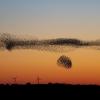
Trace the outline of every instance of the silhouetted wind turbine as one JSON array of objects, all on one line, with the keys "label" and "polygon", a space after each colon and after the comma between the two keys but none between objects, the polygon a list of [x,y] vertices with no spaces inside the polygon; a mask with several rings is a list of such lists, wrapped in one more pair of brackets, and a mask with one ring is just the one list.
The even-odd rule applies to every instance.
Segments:
[{"label": "silhouetted wind turbine", "polygon": [[40,84],[40,81],[41,79],[38,75],[37,79],[37,83]]},{"label": "silhouetted wind turbine", "polygon": [[17,78],[15,77],[12,78],[14,83],[15,85],[16,83]]}]

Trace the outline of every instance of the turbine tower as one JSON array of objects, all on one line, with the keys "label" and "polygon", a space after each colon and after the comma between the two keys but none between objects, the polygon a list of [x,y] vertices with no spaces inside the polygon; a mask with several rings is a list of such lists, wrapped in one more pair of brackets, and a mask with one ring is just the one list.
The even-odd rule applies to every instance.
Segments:
[{"label": "turbine tower", "polygon": [[14,83],[15,85],[16,83],[17,78],[15,77],[12,78]]},{"label": "turbine tower", "polygon": [[40,84],[40,81],[41,79],[38,75],[37,79],[37,83]]}]

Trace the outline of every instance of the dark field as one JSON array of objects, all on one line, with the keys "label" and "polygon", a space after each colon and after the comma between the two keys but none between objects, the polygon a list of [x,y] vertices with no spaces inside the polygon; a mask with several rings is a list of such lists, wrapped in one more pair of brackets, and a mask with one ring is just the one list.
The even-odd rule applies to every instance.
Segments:
[{"label": "dark field", "polygon": [[26,99],[27,98],[30,100],[30,99],[34,99],[36,100],[40,98],[40,99],[44,98],[48,99],[61,98],[65,98],[65,100],[68,98],[74,98],[74,97],[78,99],[83,99],[83,98],[85,99],[89,97],[90,98],[96,98],[94,99],[98,98],[100,100],[99,97],[100,99],[100,86],[94,85],[78,85],[62,84],[50,84],[52,83],[48,84],[29,84],[29,83],[25,85],[20,85],[16,84],[10,85],[9,84],[5,85],[1,84],[0,87],[0,100],[4,99],[5,98],[12,98],[14,100],[17,98],[19,99],[20,98]]}]

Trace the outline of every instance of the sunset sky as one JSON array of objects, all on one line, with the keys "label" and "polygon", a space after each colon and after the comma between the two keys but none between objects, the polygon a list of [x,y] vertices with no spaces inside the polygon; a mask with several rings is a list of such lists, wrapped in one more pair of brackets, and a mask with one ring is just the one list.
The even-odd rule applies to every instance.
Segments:
[{"label": "sunset sky", "polygon": [[[75,38],[85,40],[99,40],[100,38],[100,0],[0,0],[0,33],[8,33],[15,34],[19,36],[32,36],[35,38],[39,39],[58,38]],[[40,83],[56,82],[61,83],[82,84],[99,84],[100,86],[100,50],[98,50],[91,48],[81,48],[73,50],[64,52],[43,51],[28,49],[25,50],[21,49],[9,51],[5,50],[0,50],[0,83],[13,83],[12,77],[17,77],[17,82],[20,83],[33,82],[37,83],[36,77],[37,79],[38,75],[41,79]],[[61,55],[65,55],[71,58],[73,65],[71,69],[66,69],[57,65],[57,60]]]}]

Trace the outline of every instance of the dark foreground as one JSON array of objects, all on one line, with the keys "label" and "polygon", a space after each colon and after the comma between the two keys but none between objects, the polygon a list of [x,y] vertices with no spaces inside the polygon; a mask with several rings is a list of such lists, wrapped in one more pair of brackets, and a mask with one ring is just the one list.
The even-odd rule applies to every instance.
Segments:
[{"label": "dark foreground", "polygon": [[82,98],[86,99],[87,97],[92,98],[96,98],[94,99],[98,98],[99,100],[100,96],[100,86],[94,85],[74,85],[58,84],[41,84],[35,85],[37,84],[33,85],[29,84],[23,85],[18,85],[12,84],[14,85],[0,85],[0,96],[0,100],[2,100],[1,98],[12,98],[14,100],[17,98],[24,98],[22,99],[26,98],[24,99],[28,98],[28,100],[34,99],[37,100],[39,97],[42,100],[44,98],[46,98],[48,100],[48,99],[61,98],[65,98],[65,100],[68,98],[74,98],[74,97],[79,99],[81,100]]}]

